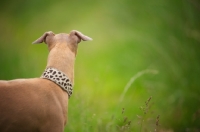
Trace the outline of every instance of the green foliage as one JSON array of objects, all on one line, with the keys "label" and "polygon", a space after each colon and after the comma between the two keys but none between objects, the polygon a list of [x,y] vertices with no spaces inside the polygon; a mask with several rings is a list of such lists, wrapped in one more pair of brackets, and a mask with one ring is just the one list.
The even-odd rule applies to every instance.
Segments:
[{"label": "green foliage", "polygon": [[[48,52],[45,44],[37,45],[31,45],[32,40],[33,41],[46,31],[52,30],[56,33],[63,32],[68,32],[74,28],[93,38],[93,42],[84,42],[80,43],[75,68],[75,82],[74,93],[69,102],[68,124],[65,131],[89,132],[94,131],[104,132],[119,131],[142,131],[149,130],[153,131],[157,121],[158,126],[157,130],[184,131],[200,131],[200,111],[200,83],[199,79],[200,75],[200,27],[199,23],[200,19],[200,2],[196,0],[154,0],[150,1],[144,0],[125,1],[118,0],[96,1],[87,0],[79,1],[57,1],[49,0],[42,1],[38,0],[30,1],[21,0],[17,1],[11,0],[2,2],[0,6],[0,66],[1,70],[0,75],[0,79],[5,80],[17,78],[22,78],[39,77],[45,68]],[[148,112],[147,116],[139,109],[150,95],[153,97],[153,104],[151,108],[154,114]],[[138,73],[142,73],[150,69],[157,72],[159,74],[143,74],[137,78]],[[146,121],[141,130],[137,115]],[[149,116],[154,120],[148,123]],[[123,107],[125,111],[123,114],[120,112]],[[134,81],[128,85],[132,78]],[[146,103],[142,108],[147,108]]]}]

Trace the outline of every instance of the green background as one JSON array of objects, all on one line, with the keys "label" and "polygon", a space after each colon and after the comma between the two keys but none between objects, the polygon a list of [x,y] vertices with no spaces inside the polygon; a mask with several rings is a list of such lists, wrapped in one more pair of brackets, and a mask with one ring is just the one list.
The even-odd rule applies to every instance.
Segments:
[{"label": "green background", "polygon": [[[80,43],[76,60],[75,69],[75,80],[74,93],[69,102],[69,106],[68,123],[64,131],[77,132],[83,132],[142,131],[160,131],[181,132],[188,131],[195,132],[200,131],[200,2],[196,0],[108,0],[96,1],[92,0],[72,1],[34,0],[30,1],[26,0],[1,1],[0,8],[0,80],[8,80],[18,78],[28,78],[39,77],[45,68],[48,53],[46,44],[36,45],[30,44],[45,32],[50,30],[56,33],[64,32],[68,33],[74,29],[78,30],[94,39],[93,41]],[[151,97],[150,102],[146,101]],[[159,121],[156,119],[159,114]],[[143,113],[148,110],[147,114]],[[127,117],[127,121],[123,120]]]}]

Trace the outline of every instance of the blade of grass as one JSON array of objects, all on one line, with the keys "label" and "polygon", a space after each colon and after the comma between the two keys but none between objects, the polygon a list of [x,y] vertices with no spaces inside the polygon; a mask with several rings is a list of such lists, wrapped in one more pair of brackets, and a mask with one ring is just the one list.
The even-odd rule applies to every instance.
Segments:
[{"label": "blade of grass", "polygon": [[159,72],[156,70],[151,69],[147,69],[142,71],[141,71],[137,73],[137,74],[132,77],[131,78],[124,88],[124,90],[121,95],[120,98],[119,102],[122,102],[124,98],[126,93],[127,93],[128,90],[137,78],[141,77],[143,75],[148,73],[152,74],[156,74]]}]

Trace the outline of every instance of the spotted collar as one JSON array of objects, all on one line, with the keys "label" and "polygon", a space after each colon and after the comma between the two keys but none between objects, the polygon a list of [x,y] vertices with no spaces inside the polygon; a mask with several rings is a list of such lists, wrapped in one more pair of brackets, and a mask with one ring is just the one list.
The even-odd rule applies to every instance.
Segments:
[{"label": "spotted collar", "polygon": [[67,76],[68,75],[66,75],[62,72],[57,69],[50,67],[48,68],[46,68],[41,77],[42,78],[44,78],[52,81],[58,85],[65,91],[68,93],[70,99],[70,95],[71,96],[73,91],[72,84]]}]

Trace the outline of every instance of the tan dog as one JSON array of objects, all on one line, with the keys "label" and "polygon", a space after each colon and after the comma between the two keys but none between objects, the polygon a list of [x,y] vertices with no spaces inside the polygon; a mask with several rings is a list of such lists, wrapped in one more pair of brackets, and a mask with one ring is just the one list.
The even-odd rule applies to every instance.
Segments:
[{"label": "tan dog", "polygon": [[0,81],[0,132],[63,132],[66,124],[67,120],[68,99],[72,93],[72,87],[74,80],[74,67],[75,57],[77,52],[78,44],[81,40],[85,41],[93,39],[88,37],[77,31],[73,30],[68,34],[63,33],[59,34],[54,34],[52,31],[44,33],[39,39],[32,43],[40,43],[45,42],[48,46],[49,52],[47,66],[45,71],[40,78],[24,79],[19,79],[8,81]]}]

